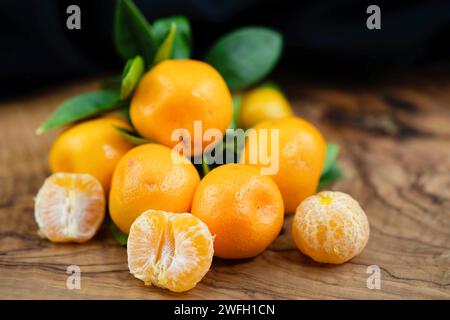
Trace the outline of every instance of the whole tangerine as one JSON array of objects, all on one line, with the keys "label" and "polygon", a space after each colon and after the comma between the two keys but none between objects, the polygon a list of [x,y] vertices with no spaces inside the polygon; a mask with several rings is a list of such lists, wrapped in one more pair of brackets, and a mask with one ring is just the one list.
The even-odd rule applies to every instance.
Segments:
[{"label": "whole tangerine", "polygon": [[243,97],[239,113],[239,125],[245,128],[249,128],[262,121],[266,120],[282,118],[294,115],[290,104],[286,98],[280,90],[276,88],[268,86],[261,86],[246,93]]},{"label": "whole tangerine", "polygon": [[323,191],[304,200],[297,209],[292,224],[292,232],[295,243],[300,250],[317,262],[339,264],[343,263],[351,259],[362,251],[366,245],[368,240],[370,231],[367,217],[357,201],[347,194],[341,192]]},{"label": "whole tangerine", "polygon": [[250,166],[239,164],[227,164],[214,169],[205,176],[199,184],[195,193],[191,212],[205,223],[215,237],[214,244],[214,249],[216,257],[232,259],[253,257],[265,250],[278,235],[282,227],[284,216],[283,202],[280,192],[275,184],[269,177],[261,175],[257,169]]},{"label": "whole tangerine", "polygon": [[132,149],[124,155],[117,165],[113,175],[109,197],[109,209],[112,220],[123,232],[128,234],[131,225],[138,216],[143,212],[150,209],[168,211],[178,213],[189,212],[195,190],[200,180],[199,175],[194,166],[189,160],[167,147],[156,144],[145,144]]},{"label": "whole tangerine", "polygon": [[[245,144],[244,150],[241,154],[240,162],[255,166],[260,169],[263,168],[274,167],[268,174],[275,182],[279,188],[283,197],[286,213],[293,213],[297,207],[305,198],[314,194],[317,188],[325,158],[326,145],[323,137],[319,130],[313,125],[304,119],[297,117],[285,117],[287,118],[269,120],[263,121],[254,126],[252,129],[257,142],[251,141],[252,135],[249,136]],[[267,155],[267,159],[270,159],[270,164],[266,163],[265,159],[261,158],[261,155]],[[277,137],[276,132],[278,132],[278,140],[272,137]],[[264,135],[267,139],[263,139]]]},{"label": "whole tangerine", "polygon": [[126,129],[131,129],[128,123],[121,119],[109,116],[82,122],[73,126],[62,132],[52,145],[49,156],[50,167],[52,172],[83,173],[91,174],[100,181],[106,194],[108,193],[113,172],[117,163],[124,154],[133,147],[114,127],[114,126]]},{"label": "whole tangerine", "polygon": [[[133,125],[142,136],[152,141],[172,148],[179,143],[179,137],[175,140],[172,135],[178,129],[183,129],[189,133],[189,137],[183,137],[183,139],[190,138],[191,148],[191,154],[197,155],[201,150],[194,149],[194,121],[201,121],[201,139],[207,129],[217,129],[223,134],[229,125],[232,117],[232,100],[230,92],[223,78],[213,67],[206,63],[194,60],[165,60],[154,67],[142,78],[132,98],[130,110],[130,114]],[[201,147],[205,149],[210,142],[202,141]]]}]

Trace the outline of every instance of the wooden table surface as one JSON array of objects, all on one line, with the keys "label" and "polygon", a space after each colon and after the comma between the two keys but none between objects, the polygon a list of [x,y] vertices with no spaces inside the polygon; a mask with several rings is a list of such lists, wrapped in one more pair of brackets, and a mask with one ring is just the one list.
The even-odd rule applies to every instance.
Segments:
[{"label": "wooden table surface", "polygon": [[[51,142],[56,136],[55,132],[36,137],[34,131],[56,106],[67,97],[96,88],[95,81],[56,88],[21,99],[0,103],[0,299],[122,299],[126,298],[161,299],[300,299],[308,298],[345,299],[433,299],[450,299],[450,82],[439,81],[431,85],[400,83],[363,89],[315,86],[292,83],[285,86],[297,113],[318,125],[328,140],[341,144],[340,160],[346,176],[329,188],[350,193],[367,212],[371,227],[370,239],[363,253],[346,264],[337,266],[318,264],[301,254],[293,245],[289,228],[291,217],[287,218],[282,233],[269,249],[254,259],[235,261],[215,259],[210,271],[195,289],[183,294],[176,294],[154,287],[146,287],[129,273],[126,260],[126,249],[116,244],[105,228],[92,240],[85,244],[55,244],[39,239],[33,213],[34,209],[33,197],[49,173],[47,156]],[[68,265],[78,265],[81,269],[81,290],[66,289]],[[366,283],[368,276],[367,267],[375,264],[381,269],[381,290],[368,289]]]}]

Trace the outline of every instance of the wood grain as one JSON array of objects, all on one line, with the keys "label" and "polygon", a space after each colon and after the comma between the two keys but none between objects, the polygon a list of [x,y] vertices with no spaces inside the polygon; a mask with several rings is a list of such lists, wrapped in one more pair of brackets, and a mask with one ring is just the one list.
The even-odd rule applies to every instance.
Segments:
[{"label": "wood grain", "polygon": [[[215,259],[211,270],[196,288],[184,294],[175,294],[153,287],[146,287],[128,272],[125,249],[114,243],[105,227],[92,241],[82,245],[56,245],[37,237],[33,213],[33,197],[49,173],[47,154],[56,133],[34,136],[34,130],[62,100],[72,95],[96,88],[96,81],[63,87],[22,99],[0,103],[0,298],[5,299],[218,299],[362,299],[450,299],[450,83],[424,85],[398,84],[366,89],[308,86],[291,82],[284,85],[298,113],[318,125],[329,141],[338,142],[342,147],[340,158],[346,176],[330,188],[351,194],[358,200],[368,215],[371,227],[371,235],[368,245],[361,255],[341,266],[319,265],[303,255],[294,247],[289,230],[291,217],[287,218],[283,231],[269,249],[254,259],[235,261]],[[81,290],[68,290],[66,287],[68,265],[81,266]],[[381,290],[371,290],[366,287],[367,269],[371,264],[381,267]]]}]

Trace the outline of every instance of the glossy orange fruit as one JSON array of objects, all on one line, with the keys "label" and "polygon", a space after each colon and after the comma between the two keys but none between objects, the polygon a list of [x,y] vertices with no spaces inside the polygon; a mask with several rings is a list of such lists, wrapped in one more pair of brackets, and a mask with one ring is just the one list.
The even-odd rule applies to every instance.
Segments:
[{"label": "glossy orange fruit", "polygon": [[199,219],[189,213],[172,213],[155,210],[148,210],[140,215],[134,222],[131,227],[127,245],[128,261],[129,270],[135,277],[143,281],[147,285],[153,285],[171,290],[175,292],[182,292],[192,289],[205,275],[211,266],[213,255],[213,238],[206,225]]},{"label": "glossy orange fruit", "polygon": [[[225,82],[219,73],[211,66],[203,62],[192,60],[165,60],[154,67],[143,77],[133,96],[131,103],[130,115],[133,124],[140,134],[151,141],[172,147],[178,144],[179,140],[172,140],[172,133],[177,129],[185,129],[190,135],[192,146],[191,152],[194,153],[193,143],[194,135],[194,121],[201,121],[202,128],[201,135],[208,129],[214,128],[224,133],[230,123],[232,115],[232,101],[230,92]],[[206,147],[210,142],[205,140],[201,146]]]},{"label": "glossy orange fruit", "polygon": [[294,114],[289,102],[280,90],[274,87],[266,86],[262,86],[249,91],[249,92],[244,95],[242,101],[239,113],[239,125],[244,128],[249,128],[262,121],[266,120],[282,118],[295,115]]},{"label": "glossy orange fruit", "polygon": [[99,228],[104,218],[105,212],[105,199],[102,187],[99,181],[91,175],[87,174],[55,173],[46,179],[43,185],[40,189],[35,200],[35,218],[39,228],[39,234],[53,242],[84,242],[92,238]]},{"label": "glossy orange fruit", "polygon": [[282,227],[284,216],[282,197],[275,183],[268,177],[260,175],[257,169],[249,166],[237,164],[227,164],[214,169],[205,176],[200,183],[195,193],[191,213],[206,223],[215,238],[214,245],[215,255],[221,258],[247,258],[255,256],[265,250],[278,235]]},{"label": "glossy orange fruit", "polygon": [[366,215],[359,205],[357,201],[347,194],[341,192],[323,191],[304,200],[297,209],[292,225],[292,232],[295,243],[300,250],[317,262],[339,264],[344,263],[360,253],[366,245],[370,234],[368,219]]},{"label": "glossy orange fruit", "polygon": [[124,155],[117,165],[113,175],[109,200],[109,208],[111,217],[114,222],[123,232],[128,233],[131,225],[136,218],[143,212],[150,209],[163,210],[174,212],[190,212],[192,198],[200,179],[196,169],[190,161],[167,147],[156,144],[146,144],[134,148]]},{"label": "glossy orange fruit", "polygon": [[[260,169],[274,166],[270,171],[270,176],[276,183],[280,190],[283,197],[286,213],[294,213],[298,205],[307,197],[314,194],[316,191],[325,158],[326,145],[323,136],[315,126],[305,120],[298,117],[289,117],[281,119],[267,120],[259,123],[252,128],[257,136],[257,143],[250,143],[249,138],[246,143],[243,151],[241,155],[240,163],[249,163]],[[272,130],[278,130],[279,139],[272,140]],[[268,155],[268,158],[262,161],[261,155]],[[261,137],[267,137],[267,140],[262,139]],[[257,161],[252,162],[252,158]]]},{"label": "glossy orange fruit", "polygon": [[51,147],[49,159],[50,165],[52,172],[87,173],[92,175],[100,181],[107,195],[109,190],[112,174],[116,165],[119,160],[132,146],[113,126],[130,129],[128,123],[121,119],[112,117],[104,117],[96,119],[90,120],[74,125],[60,134]]}]

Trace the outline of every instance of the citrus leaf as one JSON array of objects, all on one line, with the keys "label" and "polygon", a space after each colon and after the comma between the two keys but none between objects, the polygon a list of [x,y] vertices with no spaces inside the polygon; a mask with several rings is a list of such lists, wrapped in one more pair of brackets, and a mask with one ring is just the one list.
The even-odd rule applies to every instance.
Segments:
[{"label": "citrus leaf", "polygon": [[228,128],[231,129],[236,129],[237,127],[238,121],[238,117],[241,105],[242,99],[242,95],[238,94],[236,94],[232,96],[232,98],[233,114],[232,119]]},{"label": "citrus leaf", "polygon": [[116,91],[108,90],[101,90],[83,94],[70,98],[62,103],[53,113],[47,121],[36,130],[36,134],[41,134],[49,130],[64,126],[77,121],[117,108],[120,101],[119,95]]},{"label": "citrus leaf", "polygon": [[324,176],[329,172],[333,165],[336,161],[338,153],[340,148],[338,144],[331,143],[327,143],[326,146],[326,157],[323,166],[321,176]]},{"label": "citrus leaf", "polygon": [[254,84],[262,79],[273,69],[280,57],[282,50],[282,36],[277,32],[268,28],[258,27],[246,27],[234,31],[222,37],[215,43],[207,54],[205,60],[216,68],[221,74],[231,89],[244,88]]},{"label": "citrus leaf", "polygon": [[131,144],[136,146],[139,145],[150,143],[150,141],[138,136],[133,132],[129,130],[122,128],[123,127],[114,126],[117,131]]},{"label": "citrus leaf", "polygon": [[203,177],[207,175],[209,173],[210,169],[209,165],[207,163],[204,155],[202,155],[202,165],[203,173]]},{"label": "citrus leaf", "polygon": [[320,178],[318,188],[322,189],[328,186],[335,181],[342,177],[342,171],[338,163],[334,163],[331,167],[327,173]]},{"label": "citrus leaf", "polygon": [[174,38],[173,47],[172,53],[170,58],[177,59],[187,59],[190,57],[191,49],[191,27],[189,21],[186,17],[182,16],[174,16],[155,20],[153,24],[154,33],[157,39],[159,44],[161,44],[167,36],[170,31],[172,24],[176,24],[176,33]]},{"label": "citrus leaf", "polygon": [[128,60],[125,66],[122,77],[121,86],[121,99],[124,100],[129,97],[135,88],[142,76],[144,72],[144,59],[140,56],[136,56],[135,58]]},{"label": "citrus leaf", "polygon": [[128,235],[127,235],[120,230],[112,221],[110,221],[109,230],[113,237],[118,243],[118,244],[122,246],[126,246],[127,245]]},{"label": "citrus leaf", "polygon": [[272,81],[266,81],[260,85],[260,87],[265,88],[270,88],[276,90],[280,92],[282,92],[282,91],[279,85]]},{"label": "citrus leaf", "polygon": [[117,0],[115,12],[114,31],[114,40],[117,51],[122,58],[127,60],[139,55],[143,57],[147,67],[151,66],[157,49],[157,42],[152,28],[141,12],[131,0]]},{"label": "citrus leaf", "polygon": [[158,50],[155,56],[154,64],[156,64],[164,60],[170,59],[172,55],[174,40],[174,39],[176,32],[176,25],[172,24],[169,32],[167,36],[158,49]]}]

